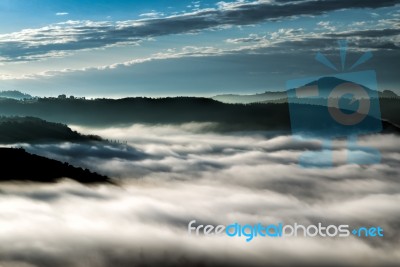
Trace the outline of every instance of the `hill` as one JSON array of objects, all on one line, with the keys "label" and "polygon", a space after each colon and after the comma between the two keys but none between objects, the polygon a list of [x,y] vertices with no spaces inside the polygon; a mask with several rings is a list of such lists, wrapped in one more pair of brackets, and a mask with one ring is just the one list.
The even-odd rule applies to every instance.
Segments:
[{"label": "hill", "polygon": [[[287,102],[282,103],[226,104],[207,98],[185,97],[163,98],[148,98],[139,97],[135,98],[111,99],[96,99],[92,100],[78,99],[41,98],[30,101],[0,100],[0,115],[13,116],[34,116],[49,121],[80,125],[105,127],[117,125],[130,125],[134,123],[165,124],[177,124],[191,122],[213,122],[217,124],[216,131],[247,131],[262,130],[286,132],[290,132],[290,121],[289,106]],[[390,99],[381,99],[381,111],[383,119],[400,126],[400,99]],[[309,103],[300,103],[302,109],[315,109],[315,113],[326,109],[326,106],[315,107]]]},{"label": "hill", "polygon": [[2,164],[0,181],[27,181],[40,182],[53,183],[63,178],[69,178],[84,184],[109,183],[113,183],[110,178],[91,172],[87,169],[77,168],[65,163],[39,156],[27,153],[24,149],[6,148],[0,148],[0,161]]},{"label": "hill", "polygon": [[0,101],[0,115],[13,116],[34,116],[49,121],[71,124],[98,126],[106,126],[139,123],[171,123],[169,124],[192,122],[215,122],[223,124],[224,129],[229,130],[245,129],[249,130],[266,129],[288,130],[289,114],[287,104],[277,105],[272,106],[263,104],[247,106],[243,105],[230,105],[206,98],[185,97],[165,98],[138,98],[108,99],[97,99],[93,100],[75,99],[41,98],[34,101],[28,101],[4,100]]},{"label": "hill", "polygon": [[24,142],[54,142],[52,141],[61,142],[69,141],[71,142],[94,141],[100,141],[102,138],[95,136],[87,136],[71,130],[68,126],[60,123],[52,123],[38,118],[30,117],[0,117],[0,143],[4,144],[8,144]]},{"label": "hill", "polygon": [[[224,103],[236,104],[265,103],[280,103],[287,102],[288,93],[292,93],[294,89],[291,89],[283,91],[267,91],[263,93],[255,94],[244,95],[236,94],[228,94],[218,95],[211,98]],[[330,85],[343,83],[347,81],[338,79],[334,77],[323,77],[306,85],[309,86],[320,84],[326,84]],[[388,90],[378,91],[378,95],[380,99],[398,99],[400,98],[397,94],[392,91]],[[367,91],[371,90],[365,87],[363,88]]]},{"label": "hill", "polygon": [[25,99],[29,99],[34,98],[31,95],[23,93],[19,91],[0,91],[0,98],[8,98],[20,100]]}]

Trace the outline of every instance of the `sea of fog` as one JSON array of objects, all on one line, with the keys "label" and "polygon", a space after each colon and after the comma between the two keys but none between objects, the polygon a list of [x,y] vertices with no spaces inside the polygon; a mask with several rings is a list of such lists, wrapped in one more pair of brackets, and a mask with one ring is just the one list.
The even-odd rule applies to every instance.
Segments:
[{"label": "sea of fog", "polygon": [[[337,162],[332,168],[303,168],[297,164],[299,156],[307,150],[319,149],[319,140],[308,140],[285,135],[272,137],[262,132],[218,134],[207,131],[211,125],[190,123],[181,125],[137,125],[103,129],[78,126],[72,128],[86,134],[97,134],[114,142],[100,145],[71,143],[30,145],[19,143],[29,152],[72,163],[115,178],[120,185],[85,186],[69,180],[54,184],[9,183],[0,185],[0,267],[26,267],[147,266],[214,266],[218,265],[243,266],[397,266],[400,261],[400,146],[400,137],[393,135],[374,135],[362,137],[359,145],[374,147],[381,151],[382,163],[362,166],[346,163],[344,159],[348,150],[344,141],[335,142],[333,148]],[[363,238],[352,236],[345,238],[309,238],[302,237],[282,238],[258,237],[249,242],[239,237],[216,236],[210,237],[189,235],[187,229],[189,221],[194,220],[202,224],[263,223],[341,224],[379,226],[384,229],[385,237]]]}]

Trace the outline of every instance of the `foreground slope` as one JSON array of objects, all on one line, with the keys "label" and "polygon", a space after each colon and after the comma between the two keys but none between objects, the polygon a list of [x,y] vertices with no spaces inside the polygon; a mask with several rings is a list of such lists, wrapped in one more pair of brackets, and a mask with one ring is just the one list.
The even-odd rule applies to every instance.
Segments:
[{"label": "foreground slope", "polygon": [[107,183],[112,183],[110,178],[91,172],[87,169],[78,168],[74,167],[69,164],[39,156],[27,153],[24,149],[8,148],[0,148],[0,161],[2,165],[0,176],[0,181],[28,181],[54,183],[63,178],[69,178],[84,184]]}]

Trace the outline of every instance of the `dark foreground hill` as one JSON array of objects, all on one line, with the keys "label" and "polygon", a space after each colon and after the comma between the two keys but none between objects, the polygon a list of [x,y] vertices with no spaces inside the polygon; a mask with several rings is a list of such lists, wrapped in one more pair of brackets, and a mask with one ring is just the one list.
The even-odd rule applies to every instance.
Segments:
[{"label": "dark foreground hill", "polygon": [[72,130],[65,124],[48,122],[38,118],[30,117],[0,117],[0,143],[4,144],[8,144],[26,142],[32,143],[33,142],[67,142],[100,141],[101,137],[84,135]]},{"label": "dark foreground hill", "polygon": [[53,183],[63,178],[69,178],[84,184],[108,183],[112,183],[110,178],[91,172],[87,169],[77,168],[65,163],[39,156],[27,153],[24,149],[8,148],[0,148],[0,160],[1,164],[0,181],[27,181],[40,182]]}]

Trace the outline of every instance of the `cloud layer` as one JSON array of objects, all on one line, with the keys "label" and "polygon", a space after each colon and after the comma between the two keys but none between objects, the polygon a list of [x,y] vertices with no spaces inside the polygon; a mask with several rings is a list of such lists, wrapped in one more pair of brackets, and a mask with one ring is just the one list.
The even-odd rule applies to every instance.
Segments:
[{"label": "cloud layer", "polygon": [[[400,260],[399,234],[400,210],[397,203],[400,199],[400,151],[397,146],[400,137],[391,135],[375,135],[362,138],[360,144],[379,148],[383,158],[381,164],[367,166],[345,165],[343,159],[347,151],[344,141],[334,142],[334,152],[340,160],[332,169],[304,169],[297,165],[297,157],[306,150],[318,149],[318,140],[293,139],[289,136],[272,136],[268,133],[247,133],[224,135],[209,133],[210,124],[186,124],[178,126],[160,126],[136,125],[127,128],[93,129],[75,126],[80,131],[102,135],[108,139],[128,140],[129,148],[118,145],[105,149],[99,156],[71,144],[46,145],[47,152],[41,152],[62,159],[74,159],[76,163],[121,178],[123,187],[105,186],[89,188],[68,181],[55,185],[2,185],[0,197],[0,237],[3,241],[0,247],[0,263],[4,266],[129,266],[137,264],[176,266],[228,264],[232,266],[395,266]],[[249,243],[240,238],[216,237],[196,237],[187,235],[187,223],[193,218],[202,223],[294,223],[312,224],[320,222],[328,224],[348,224],[352,226],[382,226],[385,232],[385,238],[298,238],[278,239],[258,238]],[[25,145],[27,149],[40,154],[42,147]],[[114,153],[121,149],[124,153]]]},{"label": "cloud layer", "polygon": [[[391,7],[399,3],[395,0],[375,1],[371,0],[365,1],[355,0],[347,1],[333,0],[327,1],[319,0],[317,1],[240,1],[228,3],[220,2],[216,8],[201,9],[191,12],[158,18],[112,22],[106,21],[69,21],[35,29],[28,29],[18,32],[0,35],[0,48],[2,61],[24,61],[35,60],[48,57],[62,56],[69,51],[98,48],[119,44],[137,43],[144,39],[157,36],[186,33],[208,29],[236,25],[249,25],[268,20],[276,20],[301,16],[314,16],[337,10],[350,9]],[[68,15],[64,12],[60,12],[56,15]]]}]

